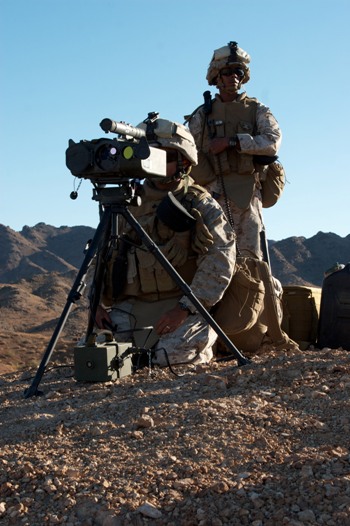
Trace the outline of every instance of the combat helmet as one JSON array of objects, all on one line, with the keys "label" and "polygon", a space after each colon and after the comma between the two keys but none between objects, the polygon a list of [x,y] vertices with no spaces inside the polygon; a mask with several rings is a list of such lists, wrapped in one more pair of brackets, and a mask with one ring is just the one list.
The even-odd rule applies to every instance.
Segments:
[{"label": "combat helmet", "polygon": [[197,150],[194,139],[188,127],[178,123],[166,119],[158,118],[158,114],[149,114],[149,117],[142,122],[138,127],[145,130],[148,141],[151,146],[160,146],[177,150],[190,162],[191,166],[196,166],[198,163],[198,159]]},{"label": "combat helmet", "polygon": [[250,58],[249,54],[239,47],[237,43],[232,41],[225,46],[215,50],[213,56],[209,65],[206,78],[209,85],[217,85],[218,76],[221,69],[229,65],[236,65],[242,68],[244,72],[244,76],[242,80],[242,84],[247,83],[250,78],[250,70],[249,68]]}]

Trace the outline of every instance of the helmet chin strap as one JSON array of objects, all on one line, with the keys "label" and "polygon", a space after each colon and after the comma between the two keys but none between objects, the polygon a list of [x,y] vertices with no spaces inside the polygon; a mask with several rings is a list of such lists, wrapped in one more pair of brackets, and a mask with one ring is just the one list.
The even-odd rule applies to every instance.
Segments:
[{"label": "helmet chin strap", "polygon": [[171,181],[179,180],[183,179],[187,176],[188,176],[192,168],[193,167],[189,164],[187,167],[185,162],[180,152],[178,152],[177,168],[175,174],[171,177]]},{"label": "helmet chin strap", "polygon": [[182,168],[177,170],[175,174],[169,178],[165,178],[167,179],[166,183],[170,183],[172,182],[181,180],[186,178],[187,177],[188,177],[192,167],[190,165],[189,169],[185,170],[182,166]]}]

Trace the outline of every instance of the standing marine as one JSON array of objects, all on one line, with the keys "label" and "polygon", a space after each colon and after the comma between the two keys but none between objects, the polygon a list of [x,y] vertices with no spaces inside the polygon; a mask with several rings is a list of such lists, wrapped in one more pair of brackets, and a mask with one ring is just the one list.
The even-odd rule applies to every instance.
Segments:
[{"label": "standing marine", "polygon": [[249,96],[240,88],[250,80],[250,56],[234,42],[229,42],[225,47],[215,50],[208,69],[206,78],[210,86],[216,86],[218,92],[213,99],[209,91],[204,92],[204,103],[189,116],[185,117],[196,143],[198,151],[198,165],[193,168],[191,175],[196,182],[206,187],[222,206],[237,236],[237,247],[241,255],[251,256],[260,259],[266,259],[266,241],[262,213],[262,180],[270,163],[274,163],[278,171],[283,169],[276,160],[282,137],[279,125],[269,108],[256,99]]}]

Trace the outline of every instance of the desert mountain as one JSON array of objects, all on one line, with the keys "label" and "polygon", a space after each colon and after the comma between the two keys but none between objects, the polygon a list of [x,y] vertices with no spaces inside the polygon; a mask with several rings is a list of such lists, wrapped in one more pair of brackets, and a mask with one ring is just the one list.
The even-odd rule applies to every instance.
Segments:
[{"label": "desert mountain", "polygon": [[350,234],[343,238],[333,233],[328,233],[318,232],[316,235],[308,239],[304,237],[290,237],[277,242],[270,242],[270,256],[273,273],[281,282],[284,285],[299,285],[322,286],[323,277],[325,272],[337,263],[347,264],[350,260]]},{"label": "desert mountain", "polygon": [[57,272],[63,274],[79,267],[83,259],[83,251],[88,240],[93,237],[94,229],[89,227],[82,226],[70,227],[62,226],[58,228],[43,223],[39,223],[33,227],[24,226],[20,233],[0,224],[0,283],[15,283],[22,279],[29,279],[36,275]]},{"label": "desert mountain", "polygon": [[[28,280],[36,276],[43,274],[57,273],[63,276],[71,271],[77,271],[83,261],[85,245],[93,236],[95,231],[92,227],[80,226],[70,227],[66,226],[54,227],[43,223],[39,223],[33,227],[24,226],[20,232],[15,231],[8,227],[0,224],[0,283],[17,283],[21,280]],[[325,271],[338,262],[346,264],[350,261],[350,234],[343,238],[333,233],[318,232],[315,236],[308,238],[302,237],[290,237],[280,241],[269,241],[269,247],[270,257],[273,274],[280,280],[283,285],[302,285],[321,286]]]},{"label": "desert mountain", "polygon": [[[46,347],[59,320],[84,256],[84,250],[88,241],[93,237],[95,231],[92,227],[80,226],[70,227],[66,226],[56,227],[39,223],[33,227],[26,226],[19,232],[0,224],[0,373],[36,364]],[[301,237],[291,237],[278,242],[270,241],[270,257],[273,274],[285,285],[296,285],[321,286],[325,271],[338,262],[344,264],[350,261],[350,234],[343,238],[333,233],[320,232],[308,239]],[[58,350],[72,349],[75,343],[85,331],[87,320],[87,299],[85,294],[72,308],[57,346]]]},{"label": "desert mountain", "polygon": [[[93,237],[94,229],[82,226],[57,228],[39,222],[34,228],[25,226],[20,233],[0,224],[0,226],[0,373],[37,365],[49,342],[52,334],[58,323],[69,294],[84,256],[84,249],[88,240]],[[57,346],[58,350],[72,349],[86,329],[87,317],[87,299],[83,296],[81,300],[74,305],[65,324]]]}]

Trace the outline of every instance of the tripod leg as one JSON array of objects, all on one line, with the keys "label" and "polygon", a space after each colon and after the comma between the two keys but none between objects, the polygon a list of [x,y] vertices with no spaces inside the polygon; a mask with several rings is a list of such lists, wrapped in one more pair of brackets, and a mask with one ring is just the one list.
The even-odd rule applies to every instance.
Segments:
[{"label": "tripod leg", "polygon": [[85,287],[85,283],[84,279],[94,256],[100,244],[100,240],[103,239],[104,233],[107,229],[111,216],[111,209],[107,208],[103,215],[100,223],[98,226],[93,239],[91,242],[80,269],[70,292],[68,296],[66,304],[63,310],[56,327],[45,352],[32,383],[24,392],[24,397],[28,398],[32,396],[38,396],[44,394],[37,389],[56,345],[58,339],[64,327],[72,307],[75,302],[79,300]]},{"label": "tripod leg", "polygon": [[92,284],[89,295],[89,315],[85,340],[87,341],[93,332],[95,324],[97,307],[99,304],[101,295],[106,257],[109,247],[108,239],[110,238],[111,232],[111,224],[113,220],[113,213],[111,215],[109,223],[102,234],[102,238],[100,244],[102,248],[98,250],[98,254],[96,258],[96,262],[95,271]]},{"label": "tripod leg", "polygon": [[230,351],[234,354],[238,361],[239,365],[245,365],[251,362],[250,360],[243,356],[227,336],[205,308],[196,297],[189,286],[176,271],[157,246],[147,234],[128,209],[125,207],[119,210],[126,220],[139,236],[144,244],[160,263],[187,297],[189,298],[192,303],[203,317],[215,331],[216,333],[226,345]]}]

